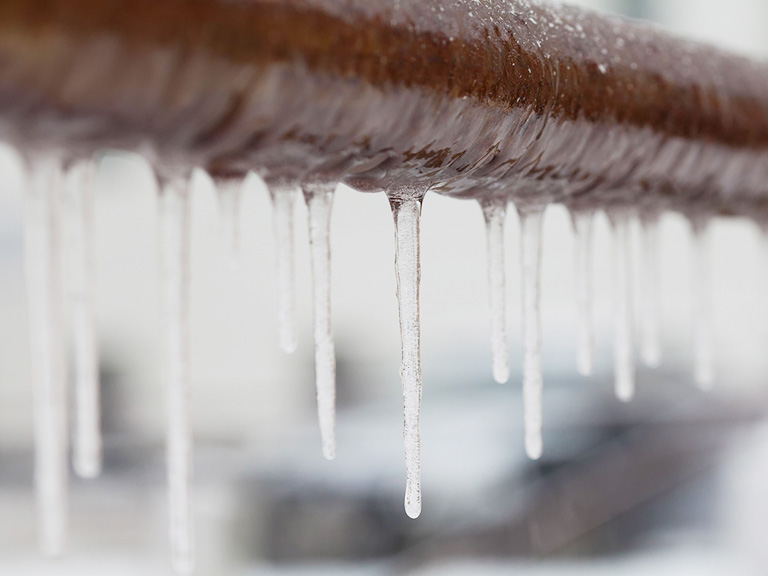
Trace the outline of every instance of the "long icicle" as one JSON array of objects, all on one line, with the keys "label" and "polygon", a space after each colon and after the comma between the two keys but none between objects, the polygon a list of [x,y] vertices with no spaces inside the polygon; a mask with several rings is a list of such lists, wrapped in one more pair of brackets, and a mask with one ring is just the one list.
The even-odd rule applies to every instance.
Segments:
[{"label": "long icicle", "polygon": [[287,353],[294,353],[297,347],[296,302],[295,271],[295,246],[294,222],[295,206],[300,188],[292,185],[270,186],[270,195],[273,203],[274,229],[276,245],[277,261],[278,314],[279,324],[279,342],[282,350]]},{"label": "long icicle", "polygon": [[69,296],[71,311],[71,324],[74,355],[75,405],[75,424],[73,466],[79,477],[94,478],[101,474],[102,464],[101,410],[99,379],[99,355],[95,321],[94,288],[93,189],[96,164],[91,159],[74,164],[68,170],[66,184],[68,231],[66,244],[69,254]]},{"label": "long icicle", "polygon": [[615,388],[617,397],[623,402],[630,402],[635,396],[635,337],[632,286],[632,266],[630,236],[630,214],[622,209],[608,213],[612,225],[614,238],[614,305],[615,327],[614,341],[615,367]]},{"label": "long icicle", "polygon": [[642,259],[642,353],[645,364],[651,368],[657,368],[661,362],[661,352],[659,331],[660,319],[659,259],[658,241],[660,214],[651,214],[641,217],[641,224],[643,248]]},{"label": "long icicle", "polygon": [[40,547],[43,554],[51,557],[61,555],[65,546],[68,519],[67,409],[62,326],[60,302],[59,251],[59,197],[63,176],[60,162],[56,158],[42,157],[27,163],[29,181],[26,197],[26,221],[25,266],[28,300],[31,366],[34,394],[35,416],[35,484],[37,503]]},{"label": "long icicle", "polygon": [[331,318],[330,225],[335,184],[306,185],[303,191],[308,208],[312,274],[313,279],[315,360],[315,369],[318,413],[323,454],[326,459],[333,460],[336,454],[335,437],[336,415],[336,371],[335,352]]},{"label": "long icicle", "polygon": [[190,216],[188,180],[180,178],[171,178],[162,182],[160,199],[162,275],[166,354],[166,384],[167,436],[166,441],[167,477],[169,496],[169,528],[173,570],[181,574],[188,574],[193,570],[195,562],[194,541],[194,526],[192,506],[193,445],[189,403],[188,328],[189,313],[188,308],[190,256],[189,252]]},{"label": "long icicle", "polygon": [[578,322],[577,363],[579,373],[583,376],[589,376],[593,373],[594,357],[593,287],[593,227],[594,213],[590,211],[572,212],[572,217],[575,236],[575,290]]},{"label": "long icicle", "polygon": [[420,219],[421,203],[420,199],[408,197],[404,199],[391,199],[396,232],[396,271],[402,352],[400,373],[402,382],[404,402],[404,436],[406,467],[405,509],[408,516],[415,519],[420,515],[422,504],[420,480],[420,416],[422,392],[420,337],[419,289],[420,279]]},{"label": "long icicle", "polygon": [[543,441],[542,437],[543,419],[542,408],[543,384],[541,354],[541,321],[540,306],[541,262],[541,239],[544,207],[527,207],[519,209],[521,228],[522,296],[523,314],[523,341],[524,345],[523,390],[525,434],[525,447],[527,455],[534,460],[540,459],[543,452]]},{"label": "long icicle", "polygon": [[506,267],[504,245],[504,229],[507,206],[507,199],[480,201],[486,223],[489,290],[489,302],[491,321],[491,343],[493,363],[493,376],[497,383],[506,383],[510,376],[509,350],[506,317]]},{"label": "long icicle", "polygon": [[694,218],[692,222],[693,240],[693,290],[692,297],[694,321],[694,363],[695,379],[699,388],[703,390],[711,390],[714,384],[713,347],[713,336],[712,332],[713,322],[712,314],[711,275],[711,239],[709,222],[704,218]]},{"label": "long icicle", "polygon": [[242,194],[243,179],[239,177],[214,179],[215,185],[217,189],[221,242],[223,249],[223,254],[231,269],[236,270],[239,266],[240,238],[240,206]]}]

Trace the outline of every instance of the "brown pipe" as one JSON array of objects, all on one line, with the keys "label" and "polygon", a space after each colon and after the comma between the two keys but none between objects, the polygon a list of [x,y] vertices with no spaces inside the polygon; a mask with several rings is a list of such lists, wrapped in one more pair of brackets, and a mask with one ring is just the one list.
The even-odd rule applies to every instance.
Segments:
[{"label": "brown pipe", "polygon": [[141,150],[168,166],[201,166],[216,174],[241,173],[254,168],[271,181],[342,177],[358,188],[372,190],[427,187],[456,196],[507,195],[518,201],[563,201],[574,204],[668,207],[691,211],[761,215],[768,207],[768,65],[674,38],[654,27],[572,8],[532,5],[523,0],[500,2],[420,0],[6,0],[0,4],[0,131],[18,146],[84,154],[106,147]]}]

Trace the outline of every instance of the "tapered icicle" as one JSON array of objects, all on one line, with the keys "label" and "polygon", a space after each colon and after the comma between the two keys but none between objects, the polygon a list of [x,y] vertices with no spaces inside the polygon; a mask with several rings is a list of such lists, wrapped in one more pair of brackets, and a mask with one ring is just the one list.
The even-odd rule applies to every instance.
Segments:
[{"label": "tapered icicle", "polygon": [[182,574],[190,573],[195,565],[193,507],[193,445],[189,401],[188,327],[189,313],[189,277],[190,257],[189,253],[190,217],[188,181],[181,178],[163,180],[160,195],[160,213],[163,301],[163,316],[165,328],[167,437],[166,442],[167,476],[169,499],[169,524],[172,564],[175,571]]},{"label": "tapered icicle", "polygon": [[235,271],[239,266],[240,238],[240,206],[242,194],[243,178],[218,178],[214,180],[218,194],[218,200],[221,242],[223,249],[223,254],[230,267]]},{"label": "tapered icicle", "polygon": [[646,215],[641,220],[642,239],[643,245],[642,274],[642,353],[645,364],[651,368],[657,368],[661,362],[661,353],[659,332],[660,316],[659,263],[658,242],[660,214]]},{"label": "tapered icicle", "polygon": [[712,319],[711,272],[711,243],[709,222],[703,218],[692,219],[693,241],[693,292],[692,296],[694,323],[694,367],[696,384],[703,390],[711,390],[714,383]]},{"label": "tapered icicle", "polygon": [[507,205],[507,199],[480,201],[486,223],[487,241],[490,317],[491,315],[491,343],[493,362],[493,371],[494,379],[499,383],[506,383],[510,376],[508,339],[506,317],[506,267],[504,245],[504,227]]},{"label": "tapered icicle", "polygon": [[521,228],[522,303],[523,307],[522,321],[524,352],[523,379],[524,422],[525,428],[525,447],[527,455],[534,460],[540,459],[543,452],[543,441],[542,437],[543,419],[542,409],[543,383],[541,359],[541,325],[540,302],[541,252],[541,239],[544,207],[527,207],[519,209]]},{"label": "tapered icicle", "polygon": [[416,518],[420,515],[422,504],[420,480],[420,413],[422,394],[420,339],[419,287],[420,281],[420,217],[421,203],[418,198],[391,199],[396,231],[396,271],[402,352],[400,373],[402,382],[404,402],[404,437],[406,464],[406,479],[405,510],[409,517]]},{"label": "tapered icicle", "polygon": [[630,402],[635,396],[635,337],[632,286],[632,266],[630,236],[630,217],[628,212],[619,210],[608,214],[612,225],[614,238],[614,305],[615,327],[614,341],[615,367],[615,388],[617,397],[624,402]]},{"label": "tapered icicle", "polygon": [[294,249],[295,240],[294,229],[294,220],[295,206],[299,191],[297,186],[272,186],[269,191],[273,203],[274,227],[276,245],[279,335],[279,342],[282,350],[287,353],[294,353],[297,347],[296,300]]},{"label": "tapered icicle", "polygon": [[59,195],[61,191],[63,176],[60,162],[55,157],[34,158],[27,166],[29,181],[26,197],[25,269],[28,299],[31,368],[34,394],[35,416],[35,484],[38,514],[39,540],[42,553],[47,556],[58,556],[64,551],[68,519],[67,408],[60,299],[59,238]]},{"label": "tapered icicle", "polygon": [[578,322],[577,362],[579,373],[583,376],[588,376],[592,374],[594,361],[594,326],[592,313],[593,309],[593,251],[592,247],[594,215],[592,211],[572,212],[572,217],[575,235],[575,288]]},{"label": "tapered icicle", "polygon": [[65,196],[66,200],[67,232],[65,245],[68,251],[69,271],[69,296],[71,311],[72,342],[74,351],[75,423],[73,465],[77,474],[84,478],[94,478],[100,474],[102,466],[101,413],[99,379],[99,357],[95,323],[94,288],[93,189],[96,164],[91,160],[75,163],[69,168],[66,179]]},{"label": "tapered icicle", "polygon": [[308,207],[312,273],[313,277],[315,359],[315,369],[318,411],[323,454],[328,461],[334,459],[336,454],[335,437],[336,413],[336,374],[335,353],[331,317],[330,264],[330,224],[335,184],[318,184],[304,186],[305,199]]}]

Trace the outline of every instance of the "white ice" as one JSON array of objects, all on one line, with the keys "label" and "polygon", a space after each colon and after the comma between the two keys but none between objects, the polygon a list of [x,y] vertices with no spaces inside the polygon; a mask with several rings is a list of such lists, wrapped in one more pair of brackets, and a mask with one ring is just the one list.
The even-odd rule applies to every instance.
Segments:
[{"label": "white ice", "polygon": [[193,445],[189,404],[189,373],[188,350],[190,239],[190,215],[188,181],[178,178],[164,180],[160,194],[160,225],[163,297],[163,310],[165,335],[167,436],[166,440],[167,476],[169,499],[169,524],[172,562],[174,570],[182,574],[190,573],[195,565],[194,528],[192,505]]},{"label": "white ice", "polygon": [[230,267],[234,270],[239,267],[240,237],[240,207],[242,192],[243,180],[239,178],[227,178],[225,179],[216,179],[215,184],[217,189],[221,242],[223,249],[223,254]]},{"label": "white ice", "polygon": [[336,454],[335,438],[336,370],[334,341],[331,321],[330,242],[330,224],[335,184],[322,184],[304,188],[308,209],[312,272],[313,276],[315,361],[317,402],[323,454],[328,461],[334,459]]},{"label": "white ice", "polygon": [[509,379],[510,373],[508,340],[506,314],[506,268],[504,244],[504,228],[507,206],[507,199],[480,201],[486,223],[489,290],[489,300],[491,324],[491,344],[493,364],[493,376],[497,383],[506,383]]},{"label": "white ice", "polygon": [[692,256],[693,274],[692,309],[694,321],[694,367],[696,384],[703,390],[711,390],[714,384],[713,347],[712,321],[711,272],[711,243],[709,222],[704,219],[694,219],[692,223],[693,235],[693,252]]},{"label": "white ice", "polygon": [[299,188],[294,186],[270,187],[270,195],[273,203],[274,227],[276,246],[279,335],[279,342],[282,350],[287,353],[294,353],[297,347],[296,303],[294,248],[295,241],[294,228],[294,222],[295,206],[299,192]]},{"label": "white ice", "polygon": [[632,266],[630,236],[630,214],[622,209],[608,213],[613,229],[614,259],[614,305],[615,331],[614,335],[615,389],[617,397],[623,402],[629,402],[634,398],[636,370],[635,361],[635,336],[632,285]]},{"label": "white ice", "polygon": [[592,313],[593,309],[593,211],[580,211],[572,214],[575,237],[575,252],[574,257],[575,267],[575,290],[578,322],[577,363],[579,373],[583,376],[588,376],[592,374],[594,361],[594,325]]},{"label": "white ice", "polygon": [[541,274],[541,238],[544,207],[529,208],[519,209],[521,226],[522,299],[523,311],[523,332],[524,354],[523,377],[524,420],[525,430],[525,446],[527,455],[534,460],[540,459],[543,452],[542,427],[543,423],[542,406],[543,384],[541,360],[540,278]]},{"label": "white ice", "polygon": [[657,368],[661,362],[661,352],[659,331],[660,315],[659,262],[658,238],[659,232],[659,215],[644,216],[641,221],[642,240],[643,244],[642,275],[642,353],[645,364],[651,368]]}]

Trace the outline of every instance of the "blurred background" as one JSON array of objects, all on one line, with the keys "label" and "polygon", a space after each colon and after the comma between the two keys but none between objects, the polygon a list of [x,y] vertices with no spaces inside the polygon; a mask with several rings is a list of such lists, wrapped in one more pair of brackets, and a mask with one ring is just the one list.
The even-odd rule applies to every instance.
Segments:
[{"label": "blurred background", "polygon": [[[300,349],[290,358],[278,349],[271,205],[259,178],[248,178],[241,212],[242,238],[241,266],[233,273],[223,256],[215,191],[203,173],[196,174],[193,198],[191,316],[192,398],[197,449],[196,474],[199,574],[269,575],[274,574],[559,574],[766,574],[768,553],[762,538],[768,526],[768,245],[756,226],[744,221],[718,220],[712,228],[717,385],[714,393],[701,393],[693,383],[689,223],[673,214],[662,220],[663,365],[658,371],[639,368],[637,401],[623,406],[613,396],[611,246],[606,217],[598,216],[595,240],[597,361],[595,376],[581,379],[576,372],[576,330],[570,221],[564,208],[550,207],[545,225],[543,272],[544,458],[535,464],[524,456],[522,431],[518,220],[513,212],[507,220],[508,295],[513,377],[507,386],[492,382],[483,223],[478,204],[431,195],[425,200],[422,229],[422,314],[424,393],[422,428],[424,513],[414,522],[403,512],[402,398],[398,374],[400,353],[393,267],[393,227],[386,197],[338,189],[333,216],[333,301],[338,371],[338,457],[332,462],[323,461],[316,422],[306,208],[297,209]],[[0,513],[0,574],[168,574],[163,436],[164,425],[155,186],[147,166],[136,157],[109,155],[101,162],[95,208],[98,307],[104,405],[105,471],[99,481],[72,480],[70,552],[55,563],[37,558],[32,480],[32,407],[22,255],[22,171],[16,153],[0,148]],[[762,0],[583,0],[578,4],[660,22],[680,33],[758,57],[768,55],[768,4]]]}]

